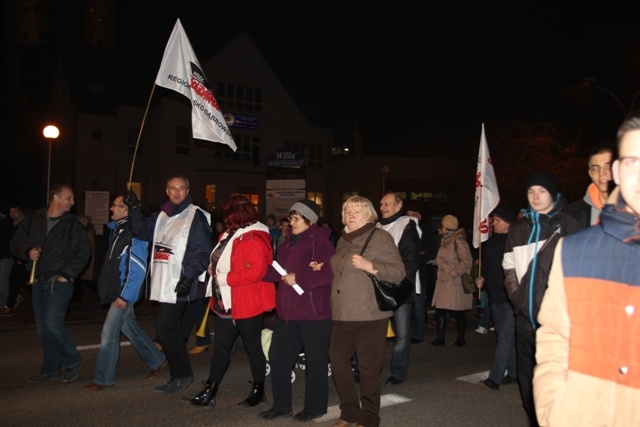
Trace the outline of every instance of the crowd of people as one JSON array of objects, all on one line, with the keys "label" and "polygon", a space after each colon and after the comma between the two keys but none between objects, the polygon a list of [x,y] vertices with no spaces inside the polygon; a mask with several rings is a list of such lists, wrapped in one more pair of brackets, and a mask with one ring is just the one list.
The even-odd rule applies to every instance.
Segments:
[{"label": "crowd of people", "polygon": [[[470,271],[476,257],[468,242],[467,232],[453,213],[442,216],[436,239],[427,215],[393,192],[382,195],[378,213],[370,199],[353,195],[342,204],[342,230],[338,234],[321,215],[321,208],[310,199],[292,203],[287,216],[278,220],[271,214],[263,224],[254,206],[244,197],[235,194],[222,205],[222,218],[212,225],[211,215],[193,203],[187,178],[178,174],[166,180],[166,200],[157,211],[145,217],[133,190],[114,197],[108,229],[108,245],[96,285],[101,303],[108,307],[92,381],[83,388],[95,392],[115,385],[121,333],[126,336],[154,378],[168,365],[169,380],[154,390],[173,395],[195,382],[186,343],[195,326],[207,326],[207,316],[212,312],[214,339],[197,343],[191,354],[213,348],[209,374],[201,391],[183,402],[195,406],[213,406],[239,337],[248,355],[252,386],[241,407],[254,407],[266,401],[265,368],[268,359],[271,367],[271,407],[258,415],[266,420],[287,416],[306,423],[327,413],[329,381],[333,380],[340,402],[340,417],[333,427],[380,425],[380,376],[390,327],[395,337],[386,385],[396,386],[408,380],[411,344],[424,342],[427,302],[435,308],[435,347],[445,346],[447,318],[452,317],[456,326],[455,346],[464,347],[467,318],[475,297],[462,289],[461,277]],[[634,403],[640,394],[640,377],[635,370],[640,341],[635,332],[640,324],[634,307],[639,295],[640,215],[640,118],[630,118],[620,127],[617,146],[598,147],[588,158],[588,172],[592,181],[583,198],[569,205],[552,174],[544,171],[533,174],[522,188],[528,203],[518,214],[515,208],[501,204],[490,214],[492,234],[482,245],[476,286],[486,292],[487,310],[495,331],[496,347],[488,377],[480,382],[491,390],[516,382],[530,426],[601,425],[637,425],[640,419]],[[25,217],[18,205],[0,212],[0,315],[10,315],[22,298],[18,290],[31,271],[31,299],[43,355],[41,368],[29,379],[35,383],[56,380],[73,382],[84,366],[64,319],[71,300],[95,263],[90,221],[70,214],[74,201],[73,189],[67,185],[54,185],[47,206]],[[406,278],[413,285],[411,295],[394,310],[381,310],[377,303],[370,277],[397,283]],[[147,272],[150,276],[150,299],[158,303],[153,341],[137,324],[134,306],[143,296],[141,290]],[[294,415],[290,372],[303,351],[306,357],[304,406]],[[276,313],[267,355],[261,341],[267,315]],[[609,308],[594,324],[593,316],[604,304]]]}]

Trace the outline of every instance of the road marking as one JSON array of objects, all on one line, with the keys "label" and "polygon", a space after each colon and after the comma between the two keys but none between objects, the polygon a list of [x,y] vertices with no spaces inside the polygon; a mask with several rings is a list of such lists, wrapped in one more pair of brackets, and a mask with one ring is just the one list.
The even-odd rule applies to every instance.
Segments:
[{"label": "road marking", "polygon": [[[386,394],[381,396],[381,408],[395,405],[408,402],[412,400],[412,399],[400,395],[394,394]],[[318,423],[333,420],[339,418],[341,412],[338,405],[334,405],[329,407],[326,414],[321,417],[313,420]]]},{"label": "road marking", "polygon": [[479,373],[471,374],[466,376],[458,377],[457,380],[468,382],[474,384],[476,384],[485,379],[488,377],[489,371],[484,371]]}]

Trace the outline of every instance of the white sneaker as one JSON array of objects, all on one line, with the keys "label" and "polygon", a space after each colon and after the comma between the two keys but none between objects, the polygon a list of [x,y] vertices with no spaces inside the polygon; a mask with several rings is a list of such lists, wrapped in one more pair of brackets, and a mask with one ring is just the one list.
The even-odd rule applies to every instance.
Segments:
[{"label": "white sneaker", "polygon": [[481,326],[479,326],[476,330],[475,328],[475,332],[479,333],[483,335],[486,335],[488,332],[489,331],[485,328]]}]

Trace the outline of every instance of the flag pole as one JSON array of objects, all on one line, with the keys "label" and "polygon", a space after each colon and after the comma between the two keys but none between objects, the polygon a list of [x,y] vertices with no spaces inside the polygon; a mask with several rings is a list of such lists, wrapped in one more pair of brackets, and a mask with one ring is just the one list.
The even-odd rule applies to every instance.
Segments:
[{"label": "flag pole", "polygon": [[143,118],[137,139],[135,147],[132,161],[131,166],[129,179],[127,185],[127,190],[131,189],[131,184],[134,167],[138,150],[139,144],[146,120],[147,115],[153,95],[155,90],[156,85],[154,82],[152,89],[143,117]]},{"label": "flag pole", "polygon": [[[480,234],[480,241],[478,247],[478,273],[480,276],[482,269],[481,271],[482,259],[482,243],[481,232]],[[482,198],[481,196],[479,201],[480,205],[478,210],[477,208],[478,222],[477,220],[478,226],[479,227],[481,227],[482,203]],[[481,300],[481,289],[479,289],[478,292],[478,298],[480,302]],[[481,192],[480,192],[482,195],[482,190],[483,184],[481,184]]]}]

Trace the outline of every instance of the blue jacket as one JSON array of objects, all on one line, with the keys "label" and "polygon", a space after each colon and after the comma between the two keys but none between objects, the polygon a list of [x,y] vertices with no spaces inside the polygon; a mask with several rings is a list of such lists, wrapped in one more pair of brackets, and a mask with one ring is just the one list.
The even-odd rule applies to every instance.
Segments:
[{"label": "blue jacket", "polygon": [[113,302],[119,297],[129,303],[134,303],[140,299],[142,286],[146,273],[148,254],[148,242],[133,238],[130,225],[126,218],[117,222],[111,222],[106,226],[109,230],[109,244],[98,282],[98,291],[101,303],[105,304]]}]

